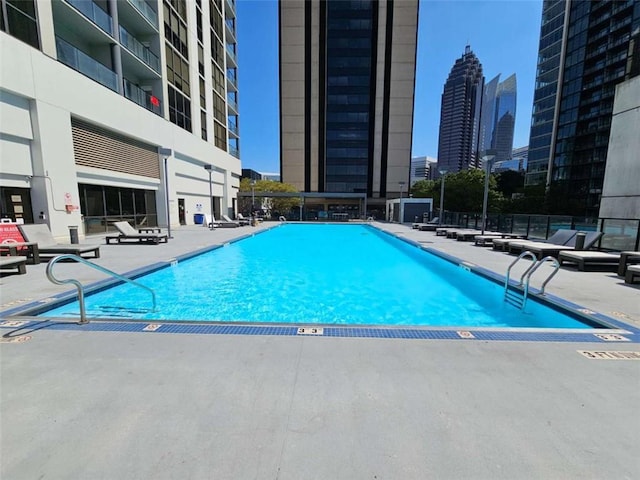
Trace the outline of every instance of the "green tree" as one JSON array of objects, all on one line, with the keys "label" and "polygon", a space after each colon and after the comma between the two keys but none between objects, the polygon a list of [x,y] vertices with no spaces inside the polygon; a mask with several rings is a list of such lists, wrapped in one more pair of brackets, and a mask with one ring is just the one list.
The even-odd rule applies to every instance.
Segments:
[{"label": "green tree", "polygon": [[436,189],[436,182],[432,180],[419,180],[412,185],[410,189],[410,194],[415,198],[433,198],[434,193]]},{"label": "green tree", "polygon": [[[255,204],[254,208],[260,208],[260,206],[266,209],[283,213],[287,213],[292,209],[299,205],[299,197],[269,197],[264,193],[297,193],[299,192],[293,185],[286,183],[269,180],[256,180],[253,189],[255,196]],[[251,212],[251,197],[240,197],[239,205],[239,209],[247,214]],[[243,178],[240,183],[239,192],[252,192],[252,187],[251,180],[247,178]]]},{"label": "green tree", "polygon": [[[484,186],[485,178],[485,171],[478,169],[468,169],[455,173],[446,175],[445,186],[445,210],[457,212],[481,212],[483,205]],[[488,211],[491,213],[497,213],[501,211],[504,198],[496,188],[497,183],[495,178],[492,174],[489,178],[488,205]]]}]

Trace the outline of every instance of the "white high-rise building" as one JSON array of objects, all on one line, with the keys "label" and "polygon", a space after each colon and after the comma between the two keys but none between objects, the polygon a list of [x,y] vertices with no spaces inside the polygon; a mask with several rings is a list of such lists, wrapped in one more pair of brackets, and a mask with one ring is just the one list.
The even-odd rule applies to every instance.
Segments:
[{"label": "white high-rise building", "polygon": [[0,215],[21,223],[47,223],[56,237],[66,236],[70,225],[81,225],[80,235],[106,233],[114,221],[125,220],[137,225],[162,226],[195,223],[198,213],[233,214],[240,175],[235,3],[231,0],[99,0],[0,1],[3,14],[0,20],[0,155]]},{"label": "white high-rise building", "polygon": [[436,168],[437,163],[437,159],[433,157],[425,156],[415,157],[411,159],[410,182],[411,186],[417,182],[417,181],[431,179],[432,177],[431,170]]}]

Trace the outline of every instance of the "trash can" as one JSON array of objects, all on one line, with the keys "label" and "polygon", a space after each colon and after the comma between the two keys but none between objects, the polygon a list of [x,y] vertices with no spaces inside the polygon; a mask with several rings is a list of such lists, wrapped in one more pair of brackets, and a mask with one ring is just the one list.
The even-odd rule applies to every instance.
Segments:
[{"label": "trash can", "polygon": [[584,232],[578,232],[576,235],[575,250],[583,250],[584,248],[585,239],[586,235]]},{"label": "trash can", "polygon": [[196,213],[195,215],[194,213],[194,223],[198,225],[202,225],[204,222],[204,214],[200,213]]},{"label": "trash can", "polygon": [[69,227],[70,241],[71,244],[79,244],[78,231],[78,226],[74,225],[70,225]]}]

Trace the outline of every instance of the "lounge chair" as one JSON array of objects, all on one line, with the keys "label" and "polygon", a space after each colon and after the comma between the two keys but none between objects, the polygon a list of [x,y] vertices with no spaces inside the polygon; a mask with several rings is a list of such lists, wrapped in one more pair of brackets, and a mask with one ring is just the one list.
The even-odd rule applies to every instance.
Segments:
[{"label": "lounge chair", "polygon": [[635,283],[635,279],[640,279],[640,265],[631,265],[627,267],[627,268],[625,276],[625,283],[629,283],[630,284]]},{"label": "lounge chair", "polygon": [[239,221],[235,221],[231,219],[228,215],[221,215],[221,218],[227,223],[234,223],[238,225],[238,226],[242,226],[242,223]]},{"label": "lounge chair", "polygon": [[577,233],[577,230],[561,229],[557,231],[546,240],[535,241],[531,240],[511,239],[495,239],[493,242],[493,249],[506,251],[513,253],[525,250],[524,246],[528,244],[542,244],[565,245],[573,239]]},{"label": "lounge chair", "polygon": [[[528,245],[522,251],[526,250],[530,251],[536,255],[538,259],[541,259],[548,256],[552,256],[557,258],[561,251],[574,251],[576,243],[577,236],[573,236],[565,245],[553,245],[542,243],[535,245]],[[583,246],[580,251],[586,251],[593,247],[602,236],[603,232],[588,232],[585,237]]]},{"label": "lounge chair", "polygon": [[498,240],[507,239],[507,241],[512,240],[524,240],[526,236],[525,235],[508,233],[494,232],[489,232],[482,235],[476,235],[473,239],[476,246],[492,246],[494,240]]},{"label": "lounge chair", "polygon": [[247,218],[246,218],[240,213],[237,214],[238,222],[239,222],[241,226],[246,226],[250,225],[251,220]]},{"label": "lounge chair", "polygon": [[616,269],[620,261],[620,254],[595,251],[584,251],[560,251],[558,257],[560,265],[564,265],[566,263],[575,264],[580,271],[585,271],[589,267],[594,266],[603,267],[607,267]]},{"label": "lounge chair", "polygon": [[428,225],[437,225],[439,221],[439,217],[434,217],[433,219],[427,222],[416,222],[412,223],[412,229],[418,229],[421,227],[419,226]]},{"label": "lounge chair", "polygon": [[0,269],[13,268],[17,268],[17,274],[26,274],[26,265],[27,257],[21,256],[4,256],[0,258]]},{"label": "lounge chair", "polygon": [[231,222],[216,220],[212,215],[204,214],[205,220],[204,225],[209,227],[209,228],[213,229],[217,227],[224,228],[235,228],[240,226],[238,222],[231,221]]},{"label": "lounge chair", "polygon": [[118,244],[131,240],[136,240],[140,243],[153,243],[157,245],[161,242],[168,243],[168,234],[150,233],[142,233],[145,229],[135,230],[127,221],[121,221],[113,224],[120,233],[119,235],[109,236],[106,237],[106,243],[109,244],[115,240]]},{"label": "lounge chair", "polygon": [[28,224],[17,226],[26,242],[37,242],[40,256],[47,256],[66,254],[74,254],[78,256],[82,256],[82,254],[94,252],[94,258],[100,258],[99,245],[83,244],[58,244],[46,224]]}]

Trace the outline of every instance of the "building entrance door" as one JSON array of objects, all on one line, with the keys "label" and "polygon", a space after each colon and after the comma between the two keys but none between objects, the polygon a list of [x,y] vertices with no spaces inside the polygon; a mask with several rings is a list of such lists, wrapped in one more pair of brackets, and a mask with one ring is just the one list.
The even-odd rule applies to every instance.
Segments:
[{"label": "building entrance door", "polygon": [[179,197],[178,202],[179,222],[180,225],[186,225],[186,219],[185,204],[185,200]]}]

